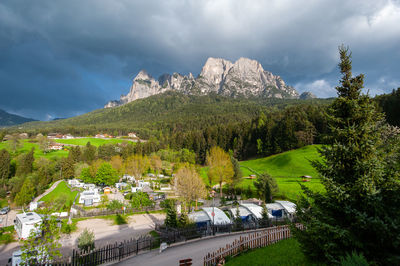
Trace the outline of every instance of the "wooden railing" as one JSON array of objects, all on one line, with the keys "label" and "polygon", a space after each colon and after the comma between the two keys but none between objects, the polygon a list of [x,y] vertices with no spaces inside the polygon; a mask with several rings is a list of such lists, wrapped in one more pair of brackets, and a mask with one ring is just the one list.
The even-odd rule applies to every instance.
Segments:
[{"label": "wooden railing", "polygon": [[[284,226],[271,227],[259,232],[251,233],[246,236],[240,236],[240,239],[236,239],[232,244],[227,244],[226,247],[222,247],[216,251],[207,254],[204,258],[204,266],[212,265],[216,265],[221,258],[225,258],[229,256],[233,257],[243,252],[248,250],[267,246],[281,240],[290,238],[291,236],[290,225],[282,225]],[[303,230],[303,224],[296,224],[296,227]]]}]

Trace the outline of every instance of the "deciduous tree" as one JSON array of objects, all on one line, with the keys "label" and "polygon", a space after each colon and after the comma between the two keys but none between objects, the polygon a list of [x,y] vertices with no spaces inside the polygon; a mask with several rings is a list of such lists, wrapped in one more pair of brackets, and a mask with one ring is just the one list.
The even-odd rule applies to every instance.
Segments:
[{"label": "deciduous tree", "polygon": [[197,208],[197,203],[198,199],[203,198],[207,196],[207,192],[203,181],[194,168],[189,166],[186,166],[178,170],[175,177],[176,179],[176,189],[179,195],[185,200],[186,204],[190,206],[191,201],[196,201],[196,210]]},{"label": "deciduous tree", "polygon": [[234,175],[234,171],[229,154],[225,152],[222,148],[216,146],[212,147],[207,155],[207,165],[209,166],[209,170],[208,175],[210,179],[210,185],[214,181],[218,182],[220,186],[220,197],[222,197],[222,183],[224,182],[231,183]]}]

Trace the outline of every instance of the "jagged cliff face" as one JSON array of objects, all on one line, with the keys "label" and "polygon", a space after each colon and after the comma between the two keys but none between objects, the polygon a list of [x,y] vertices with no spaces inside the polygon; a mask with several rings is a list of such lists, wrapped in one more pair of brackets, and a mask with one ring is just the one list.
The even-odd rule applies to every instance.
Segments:
[{"label": "jagged cliff face", "polygon": [[186,76],[175,73],[171,75],[167,74],[162,75],[156,80],[143,70],[134,78],[133,83],[127,95],[122,95],[119,101],[111,101],[104,106],[107,108],[122,105],[140,98],[144,98],[170,90],[178,91],[187,94],[205,95],[213,92],[221,95],[233,97],[242,96],[248,97],[255,96],[273,98],[297,98],[300,96],[293,87],[287,86],[283,80],[278,76],[274,76],[271,72],[265,71],[259,62],[246,58],[240,58],[235,63],[219,58],[209,58],[203,67],[200,75],[195,79],[191,73]]}]

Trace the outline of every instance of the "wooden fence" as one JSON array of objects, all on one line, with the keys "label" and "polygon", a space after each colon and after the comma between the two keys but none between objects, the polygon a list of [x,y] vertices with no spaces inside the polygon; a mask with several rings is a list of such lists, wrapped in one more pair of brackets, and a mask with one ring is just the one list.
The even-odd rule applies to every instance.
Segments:
[{"label": "wooden fence", "polygon": [[150,236],[142,237],[136,239],[132,239],[118,243],[108,245],[94,250],[89,252],[72,250],[72,256],[61,259],[52,263],[52,265],[57,266],[80,266],[99,265],[112,262],[117,262],[127,257],[131,256],[136,255],[140,252],[146,250],[150,250],[158,247],[160,243],[159,239],[154,238]]},{"label": "wooden fence", "polygon": [[77,206],[73,206],[77,213],[72,214],[72,218],[94,217],[98,216],[102,216],[118,214],[129,214],[140,213],[150,211],[158,211],[163,209],[159,207],[146,207],[141,210],[139,209],[130,208],[126,208],[125,210],[120,209],[116,210],[100,209],[96,209],[86,210],[81,207]]},{"label": "wooden fence", "polygon": [[[232,244],[227,244],[226,247],[218,249],[217,251],[209,253],[204,257],[204,265],[207,266],[212,265],[216,265],[220,258],[225,258],[228,256],[232,257],[250,249],[258,248],[267,246],[281,240],[286,239],[291,237],[290,225],[282,225],[284,226],[271,227],[259,232],[251,233],[246,237],[241,236],[239,240],[236,239]],[[296,224],[296,228],[303,229],[303,224]]]}]

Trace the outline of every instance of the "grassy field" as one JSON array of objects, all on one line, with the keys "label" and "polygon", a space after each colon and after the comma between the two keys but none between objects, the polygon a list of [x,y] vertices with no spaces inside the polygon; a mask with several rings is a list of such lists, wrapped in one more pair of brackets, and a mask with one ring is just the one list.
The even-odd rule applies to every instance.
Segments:
[{"label": "grassy field", "polygon": [[[35,158],[44,157],[48,159],[50,159],[56,157],[64,157],[68,156],[68,151],[64,150],[56,151],[51,151],[47,153],[43,153],[39,148],[39,147],[38,143],[28,139],[24,139],[26,140],[22,140],[22,147],[17,150],[17,154],[29,152],[32,148],[32,147],[35,148],[34,155]],[[10,151],[11,151],[7,141],[2,141],[4,142],[0,142],[0,150],[2,149],[6,149]]]},{"label": "grassy field", "polygon": [[[312,145],[310,146],[306,146],[299,149],[293,150],[263,158],[245,161],[240,162],[241,169],[244,177],[254,174],[268,173],[276,179],[280,190],[277,196],[277,198],[296,200],[301,190],[299,182],[309,187],[314,190],[319,191],[323,190],[323,187],[319,180],[317,172],[311,165],[310,161],[320,159],[319,155],[317,151],[318,145]],[[246,189],[250,186],[253,191],[255,191],[254,183],[256,179],[251,179],[243,178],[241,182],[236,186]],[[208,167],[204,167],[200,169],[200,175],[207,186],[209,182],[207,175]],[[303,180],[299,177],[303,175],[313,176],[310,182],[300,182]]]},{"label": "grassy field", "polygon": [[49,204],[49,205],[53,204],[59,200],[60,198],[65,199],[66,204],[67,206],[71,206],[78,192],[76,191],[71,191],[67,185],[65,181],[61,181],[53,191],[43,197],[39,199],[39,201],[43,201]]},{"label": "grassy field", "polygon": [[[312,166],[310,161],[320,159],[317,149],[320,145],[310,145],[298,149],[267,157],[253,160],[244,161],[240,162],[242,172],[244,177],[257,173],[259,174],[268,173],[276,179],[280,190],[277,197],[290,199],[295,200],[300,192],[300,187],[299,182],[309,187],[314,190],[319,191],[323,190],[323,187],[319,180],[317,171]],[[254,180],[247,179],[243,179],[239,186],[246,189],[249,185],[254,189]],[[300,176],[307,175],[312,176],[311,182],[302,182]]]},{"label": "grassy field", "polygon": [[297,240],[293,238],[289,239],[283,240],[269,246],[251,251],[230,259],[226,264],[227,266],[246,265],[278,265],[282,266],[303,265],[322,265],[320,264],[316,264],[308,260],[301,251],[300,246]]},{"label": "grassy field", "polygon": [[54,141],[59,143],[77,145],[83,146],[86,145],[88,141],[89,142],[93,145],[97,147],[104,144],[112,144],[121,143],[126,141],[128,140],[120,139],[106,139],[92,138],[88,137],[88,138],[67,139],[55,139]]}]

